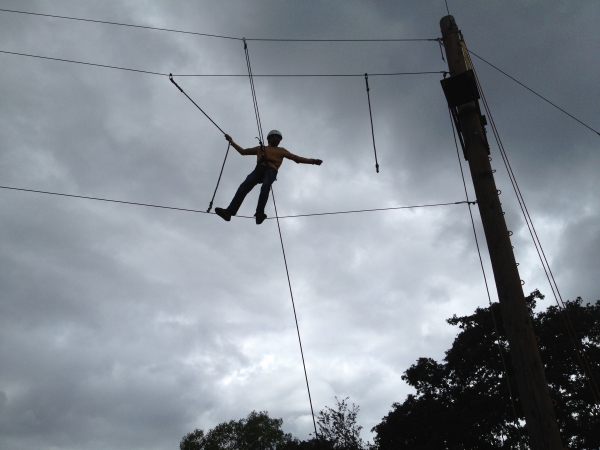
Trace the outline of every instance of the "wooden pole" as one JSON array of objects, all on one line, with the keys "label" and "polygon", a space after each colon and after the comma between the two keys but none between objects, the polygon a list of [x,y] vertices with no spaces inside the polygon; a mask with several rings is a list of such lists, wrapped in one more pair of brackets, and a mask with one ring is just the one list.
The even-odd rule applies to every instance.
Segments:
[{"label": "wooden pole", "polygon": [[[465,145],[465,156],[468,161],[488,247],[514,369],[532,450],[562,450],[563,448],[536,339],[532,328],[531,319],[525,303],[521,282],[510,240],[492,170],[477,100],[458,106],[458,119]],[[453,17],[449,15],[441,19],[440,25],[451,78],[467,71],[468,69],[458,28]]]}]

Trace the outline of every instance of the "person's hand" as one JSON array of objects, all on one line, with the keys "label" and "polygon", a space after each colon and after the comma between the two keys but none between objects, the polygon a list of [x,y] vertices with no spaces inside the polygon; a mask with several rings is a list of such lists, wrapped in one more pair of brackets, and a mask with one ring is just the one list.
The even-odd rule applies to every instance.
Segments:
[{"label": "person's hand", "polygon": [[230,142],[233,142],[233,139],[227,134],[225,134],[225,138],[228,142],[232,143]]},{"label": "person's hand", "polygon": [[323,162],[322,160],[318,159],[313,159],[313,163],[314,165],[318,165],[320,166]]}]

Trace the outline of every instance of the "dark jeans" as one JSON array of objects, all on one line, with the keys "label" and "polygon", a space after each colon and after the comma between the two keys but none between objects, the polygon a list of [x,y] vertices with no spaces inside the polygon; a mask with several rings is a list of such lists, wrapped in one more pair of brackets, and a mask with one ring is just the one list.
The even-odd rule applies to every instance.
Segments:
[{"label": "dark jeans", "polygon": [[246,195],[258,184],[262,184],[256,211],[257,214],[264,214],[264,210],[269,196],[269,191],[272,184],[276,180],[277,170],[261,165],[257,165],[253,172],[249,174],[243,183],[239,187],[235,195],[227,209],[232,215],[236,215]]}]

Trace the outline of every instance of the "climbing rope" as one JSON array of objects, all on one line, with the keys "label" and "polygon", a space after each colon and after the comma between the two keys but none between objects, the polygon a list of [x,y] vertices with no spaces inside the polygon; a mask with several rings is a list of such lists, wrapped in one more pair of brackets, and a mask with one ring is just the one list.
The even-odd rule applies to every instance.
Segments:
[{"label": "climbing rope", "polygon": [[263,138],[263,134],[262,125],[259,112],[256,93],[253,78],[247,43],[245,38],[243,38],[244,48],[247,65],[248,75],[250,83],[251,90],[255,115],[259,137],[258,135],[257,139],[258,139],[261,151],[261,157],[258,164],[266,163],[265,164],[268,168],[268,159],[266,155],[266,151],[264,147]]},{"label": "climbing rope", "polygon": [[249,80],[251,89],[253,103],[259,136],[258,138],[262,145],[263,137],[262,125],[261,121],[258,106],[256,93],[254,84],[253,77],[249,55],[249,51],[245,37],[243,40]]},{"label": "climbing rope", "polygon": [[299,343],[304,372],[305,379],[309,400],[312,416],[315,434],[318,443],[318,438],[311,395],[303,350],[299,328],[298,320],[295,305],[289,271],[285,251],[279,219],[275,198],[274,192],[271,186],[271,195],[272,195],[275,212],[282,251],[288,284],[292,305]]},{"label": "climbing rope", "polygon": [[[271,185],[271,194],[273,201],[282,251],[289,289],[294,315],[302,362],[309,401],[315,434],[319,448],[320,448],[313,405],[310,390],[301,338],[294,300],[293,293],[285,251],[278,215],[273,187]],[[262,156],[266,160],[266,152],[262,140],[263,134],[256,94],[253,78],[248,47],[245,37],[243,40],[248,72],[257,125]]]},{"label": "climbing rope", "polygon": [[370,98],[370,90],[368,80],[368,75],[369,74],[365,73],[366,92],[367,92],[369,112],[372,135],[372,139],[375,159],[375,162],[376,172],[379,173],[379,165],[377,159],[375,139],[373,122],[371,105]]}]

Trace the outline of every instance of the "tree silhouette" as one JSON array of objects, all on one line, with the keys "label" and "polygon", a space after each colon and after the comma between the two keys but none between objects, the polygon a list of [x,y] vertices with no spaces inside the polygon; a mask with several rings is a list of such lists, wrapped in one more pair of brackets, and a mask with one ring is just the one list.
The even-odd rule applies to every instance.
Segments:
[{"label": "tree silhouette", "polygon": [[281,427],[283,419],[271,419],[266,412],[258,412],[253,411],[244,419],[222,423],[210,430],[205,434],[203,430],[197,429],[183,437],[180,443],[180,450],[285,450],[295,442],[291,434],[284,433]]},{"label": "tree silhouette", "polygon": [[[527,434],[510,357],[499,304],[495,303],[489,308],[478,308],[472,316],[453,317],[446,322],[461,329],[441,364],[430,358],[421,358],[404,373],[403,378],[417,392],[408,396],[403,403],[395,403],[391,412],[372,430],[376,432],[375,443],[380,450],[401,448],[406,450],[501,449],[527,448]],[[566,302],[566,313],[555,306],[537,314],[532,313],[537,301],[545,298],[536,290],[525,299],[533,320],[533,328],[539,340],[539,346],[564,446],[569,448],[588,449],[600,447],[600,405],[596,403],[588,382],[580,366],[564,323],[570,321],[577,333],[594,378],[600,381],[600,302],[583,306],[581,298]],[[510,391],[514,400],[514,412],[510,399]],[[498,336],[494,326],[494,317],[497,324]],[[505,372],[502,356],[507,366]]]}]

